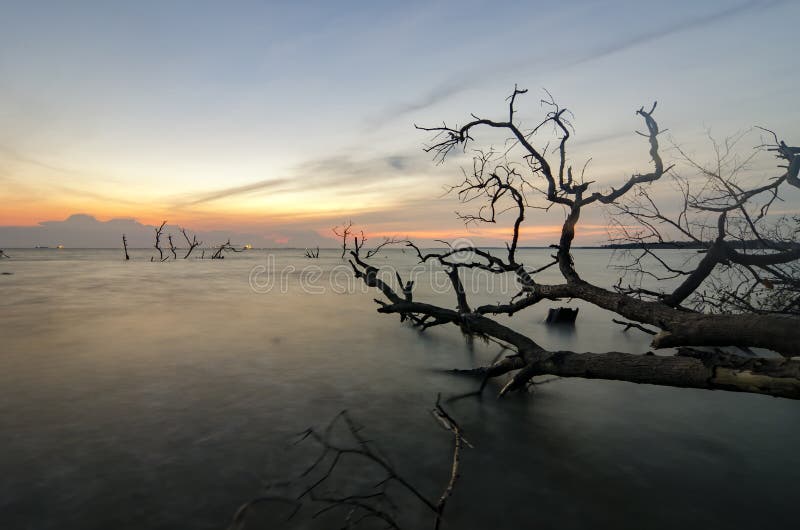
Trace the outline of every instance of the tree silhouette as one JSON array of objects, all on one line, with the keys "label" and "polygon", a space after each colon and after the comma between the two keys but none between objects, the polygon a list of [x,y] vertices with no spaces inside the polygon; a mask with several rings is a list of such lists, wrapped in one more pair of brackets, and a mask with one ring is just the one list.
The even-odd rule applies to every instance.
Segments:
[{"label": "tree silhouette", "polygon": [[[737,179],[741,167],[725,163],[733,145],[718,150],[718,165],[710,169],[697,164],[706,181],[695,190],[662,161],[659,143],[661,131],[655,118],[656,104],[635,111],[647,130],[638,133],[646,140],[652,165],[649,171],[635,174],[606,191],[595,191],[585,169],[573,171],[566,153],[573,134],[570,112],[549,97],[541,101],[546,115],[534,128],[526,129],[516,120],[516,100],[528,91],[516,88],[508,99],[508,114],[500,121],[475,116],[463,126],[416,127],[435,136],[425,148],[441,164],[454,149],[466,149],[486,128],[504,131],[509,137],[503,151],[479,150],[463,180],[450,189],[467,205],[480,205],[476,212],[456,214],[467,223],[498,223],[506,213],[512,220],[504,253],[471,246],[450,247],[443,251],[426,251],[411,241],[401,242],[414,251],[420,263],[432,262],[445,269],[455,298],[453,309],[415,300],[412,281],[387,281],[358,244],[347,246],[352,226],[338,232],[348,250],[354,275],[381,293],[378,313],[395,314],[422,330],[446,324],[457,325],[465,335],[500,342],[513,353],[489,365],[462,372],[489,379],[509,374],[499,395],[525,388],[534,376],[543,375],[607,379],[681,387],[733,390],[800,399],[800,361],[792,360],[800,344],[798,261],[798,217],[772,217],[770,209],[787,186],[799,187],[800,149],[791,147],[770,132],[770,140],[760,147],[779,157],[779,172],[754,184]],[[545,300],[579,299],[619,315],[625,329],[637,328],[653,334],[652,349],[679,348],[675,353],[637,355],[620,352],[593,352],[551,351],[491,316],[516,314]],[[658,280],[681,278],[676,288],[647,289],[635,283],[609,290],[584,280],[571,254],[575,232],[584,209],[598,206],[608,208],[615,216],[619,242],[635,253],[625,272]],[[528,268],[518,256],[520,229],[530,208],[564,212],[563,225],[550,262]],[[473,307],[461,277],[469,271],[484,271],[493,275],[512,275],[521,289],[508,302]],[[665,244],[670,233],[702,252],[702,259],[684,269],[673,268],[651,247]],[[683,208],[674,217],[664,213],[649,190],[667,175],[677,181]],[[551,285],[537,280],[538,273],[555,266],[564,281]],[[750,347],[766,348],[781,354],[770,359],[745,354]],[[539,136],[551,130],[544,147],[538,147]]]}]

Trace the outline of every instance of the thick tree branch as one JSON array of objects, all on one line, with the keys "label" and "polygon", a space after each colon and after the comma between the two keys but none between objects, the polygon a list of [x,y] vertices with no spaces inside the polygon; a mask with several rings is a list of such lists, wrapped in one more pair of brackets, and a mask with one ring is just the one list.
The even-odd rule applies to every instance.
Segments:
[{"label": "thick tree branch", "polygon": [[[500,314],[511,316],[544,300],[579,299],[628,319],[622,324],[654,334],[653,348],[694,346],[715,347],[728,346],[769,348],[789,358],[798,354],[800,319],[759,309],[751,300],[757,287],[775,291],[771,304],[793,312],[800,304],[796,274],[799,252],[797,219],[772,224],[767,235],[763,229],[781,184],[797,178],[799,150],[777,141],[770,148],[788,163],[786,174],[765,184],[748,187],[734,178],[751,160],[729,161],[733,141],[718,150],[716,168],[702,170],[709,183],[700,193],[693,193],[688,179],[675,178],[683,204],[675,217],[662,210],[644,186],[656,183],[669,169],[659,154],[660,129],[653,116],[656,106],[636,112],[644,120],[653,168],[649,173],[634,174],[620,188],[587,194],[592,183],[574,175],[568,163],[567,145],[573,135],[568,112],[550,99],[542,102],[548,110],[543,121],[527,133],[515,122],[517,97],[526,91],[515,88],[509,99],[508,121],[477,118],[460,127],[416,127],[437,135],[425,149],[441,162],[453,148],[466,146],[480,128],[502,129],[509,133],[511,146],[500,158],[492,151],[478,151],[471,172],[453,189],[464,203],[483,202],[476,213],[458,215],[468,223],[497,223],[504,212],[514,212],[506,258],[473,246],[426,252],[412,242],[405,242],[421,262],[435,261],[444,267],[456,298],[456,310],[414,300],[409,281],[401,295],[379,277],[381,270],[365,262],[360,251],[365,239],[356,239],[350,263],[356,276],[382,293],[386,300],[377,300],[379,314],[396,314],[422,330],[446,324],[457,325],[464,334],[497,341],[516,353],[489,366],[469,371],[484,378],[508,377],[499,394],[526,388],[536,375],[614,379],[631,382],[703,389],[725,389],[800,399],[798,360],[744,358],[721,351],[703,352],[683,349],[676,355],[636,355],[618,352],[582,353],[546,350],[532,339],[489,317]],[[681,278],[681,283],[668,294],[639,285],[611,291],[589,283],[578,272],[571,251],[583,207],[595,204],[613,204],[621,214],[632,216],[641,229],[628,228],[616,220],[625,237],[644,248],[633,269],[655,280]],[[556,204],[564,207],[565,215],[553,262],[533,271],[525,267],[519,258],[520,233],[529,204],[524,190],[535,190],[533,179],[544,180],[545,210]],[[513,273],[522,288],[510,301],[471,307],[461,274],[482,270],[497,275]],[[645,245],[651,242],[668,243],[661,230],[677,233],[704,254],[677,267]],[[709,306],[713,299],[707,292],[726,270],[740,273],[739,281],[717,291],[749,312],[737,313]],[[554,152],[534,147],[534,136],[548,124],[558,137]],[[565,283],[547,285],[537,281],[536,274],[556,263]],[[518,146],[529,171],[524,173],[506,157]],[[645,270],[644,258],[669,272],[661,275]],[[705,302],[688,310],[683,304],[691,297]],[[751,250],[747,233],[760,245]],[[338,231],[344,242],[347,248],[347,231]]]}]

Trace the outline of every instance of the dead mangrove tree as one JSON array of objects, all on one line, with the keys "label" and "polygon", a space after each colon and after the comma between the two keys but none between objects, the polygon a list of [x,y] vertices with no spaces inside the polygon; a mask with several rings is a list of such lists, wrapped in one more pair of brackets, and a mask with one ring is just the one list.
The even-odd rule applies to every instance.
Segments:
[{"label": "dead mangrove tree", "polygon": [[[717,146],[718,161],[709,167],[695,163],[701,182],[683,180],[662,158],[655,103],[636,111],[652,165],[648,170],[631,175],[614,187],[599,189],[586,170],[573,170],[567,152],[574,133],[569,112],[550,97],[541,101],[546,114],[538,124],[526,129],[516,116],[517,100],[527,91],[514,87],[504,118],[491,119],[474,116],[463,126],[416,127],[435,136],[425,148],[441,164],[452,151],[470,147],[485,130],[505,132],[508,139],[502,150],[477,150],[472,166],[451,190],[464,203],[478,210],[457,215],[467,223],[501,223],[508,218],[508,240],[502,252],[467,245],[427,251],[410,241],[403,242],[422,263],[433,262],[446,271],[454,298],[451,308],[415,299],[412,281],[386,281],[379,266],[373,265],[356,237],[351,245],[352,224],[336,230],[349,254],[353,273],[383,297],[377,301],[380,314],[395,315],[423,331],[443,324],[456,326],[469,337],[481,337],[504,344],[512,353],[486,366],[463,371],[489,379],[506,376],[499,395],[525,388],[534,376],[547,375],[603,379],[682,387],[749,392],[800,399],[800,361],[792,358],[800,349],[798,216],[772,214],[771,208],[791,187],[799,188],[800,149],[788,145],[770,131],[761,149],[778,157],[777,169],[772,173],[739,178],[747,162],[727,157],[733,146]],[[619,315],[621,325],[653,332],[652,349],[664,352],[639,355],[614,351],[594,352],[552,351],[494,317],[498,315],[514,316],[542,301],[579,299]],[[622,281],[612,290],[585,280],[571,250],[582,214],[589,208],[607,208],[616,218],[617,243],[623,241],[634,251],[626,272],[655,279],[660,288]],[[555,215],[563,211],[560,232],[548,262],[528,267],[519,256],[520,231],[533,207]],[[462,280],[466,272],[478,270],[495,275],[513,275],[520,290],[507,301],[475,306]],[[652,246],[677,238],[696,247],[699,257],[680,269],[668,263]],[[651,190],[665,180],[676,182],[680,207],[676,210],[662,207]],[[769,349],[781,355],[769,358],[745,355],[733,347]],[[552,267],[558,271],[562,281],[548,284],[537,279],[541,272]],[[677,281],[677,287],[666,288],[667,277]]]}]

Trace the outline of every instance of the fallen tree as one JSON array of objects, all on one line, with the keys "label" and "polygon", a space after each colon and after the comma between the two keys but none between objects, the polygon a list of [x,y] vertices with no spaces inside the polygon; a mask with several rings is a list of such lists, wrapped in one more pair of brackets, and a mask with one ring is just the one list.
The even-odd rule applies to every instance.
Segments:
[{"label": "fallen tree", "polygon": [[[728,158],[735,142],[717,148],[717,165],[706,168],[683,156],[705,179],[697,191],[663,162],[659,146],[660,128],[654,116],[656,103],[635,113],[644,123],[652,169],[632,175],[619,186],[605,191],[592,191],[593,181],[585,179],[586,165],[578,175],[568,163],[567,148],[573,132],[568,111],[550,98],[541,102],[548,109],[543,120],[532,129],[524,129],[515,118],[517,98],[527,91],[514,88],[504,120],[475,117],[463,126],[416,127],[436,135],[426,148],[440,164],[456,148],[464,149],[484,129],[498,129],[510,135],[504,151],[478,151],[464,180],[450,189],[465,203],[481,205],[476,213],[458,214],[466,223],[496,223],[505,215],[512,219],[505,251],[500,253],[472,246],[451,247],[442,251],[425,251],[410,240],[401,242],[414,251],[421,263],[435,263],[446,271],[455,300],[453,309],[415,300],[412,282],[396,277],[398,284],[384,280],[380,269],[368,261],[376,253],[363,250],[363,237],[348,246],[352,224],[339,231],[355,276],[380,292],[378,313],[396,315],[423,331],[435,326],[454,324],[465,334],[500,342],[513,352],[488,366],[462,371],[488,379],[510,374],[499,395],[524,388],[535,375],[594,378],[682,387],[750,392],[800,399],[800,361],[793,359],[800,344],[800,302],[798,217],[771,215],[770,209],[787,186],[800,188],[800,149],[788,146],[773,133],[761,149],[775,153],[779,161],[779,173],[756,182],[738,178],[749,162]],[[652,349],[677,348],[677,352],[639,355],[621,352],[592,352],[549,351],[527,336],[494,319],[493,315],[514,315],[545,300],[580,299],[628,319],[620,324],[648,331],[653,326]],[[616,217],[617,240],[635,244],[639,250],[625,270],[637,277],[680,280],[674,289],[649,289],[636,282],[610,290],[585,281],[573,260],[572,245],[581,215],[587,207],[608,207]],[[558,205],[566,214],[551,262],[536,268],[527,267],[518,256],[520,229],[526,221],[526,210],[536,207],[547,210]],[[463,273],[476,270],[513,275],[521,289],[508,302],[473,307],[464,286]],[[681,270],[673,267],[647,245],[676,234],[701,248],[702,257]],[[661,209],[647,189],[667,176],[676,180],[682,204],[674,216]],[[769,358],[745,356],[726,346],[767,348],[781,355]],[[537,273],[555,266],[564,280],[559,284],[537,282]],[[546,127],[556,131],[543,148],[534,145]],[[742,241],[759,241],[759,245],[741,245]],[[543,203],[532,204],[532,195]]]},{"label": "fallen tree", "polygon": [[236,253],[244,251],[242,249],[238,249],[231,244],[230,239],[229,239],[224,243],[220,244],[215,250],[211,257],[212,260],[217,259],[225,259],[224,252],[232,252]]}]

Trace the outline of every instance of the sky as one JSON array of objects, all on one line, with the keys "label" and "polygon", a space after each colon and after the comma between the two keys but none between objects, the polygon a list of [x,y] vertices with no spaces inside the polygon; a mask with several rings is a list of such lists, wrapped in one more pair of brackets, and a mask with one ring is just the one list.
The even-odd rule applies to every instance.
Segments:
[{"label": "sky", "polygon": [[[621,1],[426,1],[422,2],[146,1],[0,2],[0,247],[68,243],[72,246],[104,246],[122,225],[157,225],[163,220],[204,233],[233,234],[260,246],[332,246],[331,227],[350,219],[372,236],[401,235],[422,240],[468,237],[485,244],[499,244],[508,236],[507,224],[465,228],[453,213],[465,207],[443,189],[460,181],[460,168],[469,164],[469,151],[438,165],[421,149],[430,138],[413,124],[464,123],[472,114],[499,119],[506,117],[506,98],[516,84],[531,91],[518,101],[519,121],[532,127],[542,117],[545,89],[574,114],[575,135],[569,161],[579,168],[591,157],[588,179],[604,190],[649,167],[646,142],[633,131],[642,126],[633,111],[658,99],[656,118],[669,135],[663,141],[677,143],[701,160],[710,155],[707,131],[720,138],[757,125],[767,126],[792,145],[800,143],[800,106],[796,98],[800,69],[796,29],[800,6],[797,0]],[[563,212],[532,213],[522,234],[523,244],[549,244],[555,239]],[[605,213],[599,208],[585,213],[576,240],[588,244],[605,241]],[[503,140],[486,133],[475,147]]]}]

